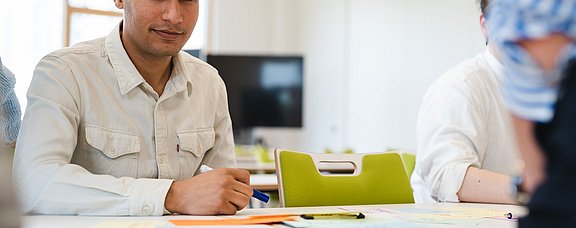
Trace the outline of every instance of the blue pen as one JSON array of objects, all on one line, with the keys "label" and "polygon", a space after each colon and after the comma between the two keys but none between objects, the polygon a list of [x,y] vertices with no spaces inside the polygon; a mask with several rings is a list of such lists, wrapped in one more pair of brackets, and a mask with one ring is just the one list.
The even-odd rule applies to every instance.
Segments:
[{"label": "blue pen", "polygon": [[[265,203],[268,203],[270,197],[262,192],[256,189],[253,189],[253,193],[252,197],[253,197]],[[201,165],[200,170],[201,173],[205,173],[213,170],[211,167],[205,165]]]}]

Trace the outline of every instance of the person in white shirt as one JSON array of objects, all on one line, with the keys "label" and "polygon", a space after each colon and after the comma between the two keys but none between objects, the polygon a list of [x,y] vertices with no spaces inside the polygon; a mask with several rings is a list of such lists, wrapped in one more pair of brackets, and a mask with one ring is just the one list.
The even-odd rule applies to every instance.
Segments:
[{"label": "person in white shirt", "polygon": [[[411,182],[416,203],[442,202],[474,202],[497,203],[515,203],[509,193],[510,178],[517,172],[518,155],[513,142],[512,125],[500,91],[502,66],[495,56],[498,52],[489,44],[487,50],[473,58],[463,62],[447,71],[443,76],[436,80],[426,93],[419,113],[417,127],[417,137],[418,145],[415,169],[411,178]],[[488,41],[483,14],[488,2],[484,0],[480,2],[482,12],[480,22],[484,34]]]},{"label": "person in white shirt", "polygon": [[[40,214],[115,215],[159,215],[171,213],[202,215],[233,214],[247,205],[252,194],[247,171],[228,167],[235,167],[231,120],[229,114],[225,87],[216,70],[207,64],[181,51],[197,23],[199,2],[195,0],[115,0],[115,5],[124,11],[124,19],[108,36],[56,51],[46,56],[38,63],[27,95],[28,103],[16,148],[13,178],[17,183],[24,213]],[[200,174],[199,167],[204,164],[213,167],[214,171]]]}]

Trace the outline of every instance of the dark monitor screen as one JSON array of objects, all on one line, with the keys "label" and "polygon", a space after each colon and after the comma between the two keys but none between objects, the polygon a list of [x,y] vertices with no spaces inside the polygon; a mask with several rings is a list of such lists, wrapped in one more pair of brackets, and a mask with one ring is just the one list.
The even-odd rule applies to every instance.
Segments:
[{"label": "dark monitor screen", "polygon": [[182,50],[193,56],[197,58],[201,58],[201,50],[197,49],[185,49],[187,50]]},{"label": "dark monitor screen", "polygon": [[298,56],[250,56],[228,55],[207,55],[207,62],[217,69],[227,88],[230,112],[234,128],[248,128],[261,126],[268,127],[302,127],[303,95],[303,58]]}]

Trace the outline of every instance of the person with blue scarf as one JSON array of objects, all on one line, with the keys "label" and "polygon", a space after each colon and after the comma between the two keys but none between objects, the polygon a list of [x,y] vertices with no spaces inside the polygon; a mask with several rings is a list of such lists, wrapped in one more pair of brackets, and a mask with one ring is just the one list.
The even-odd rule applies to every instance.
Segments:
[{"label": "person with blue scarf", "polygon": [[20,126],[20,118],[21,114],[20,107],[16,95],[14,91],[15,82],[15,78],[11,71],[6,68],[2,63],[1,57],[0,60],[0,141],[4,142],[8,144],[14,149]]},{"label": "person with blue scarf", "polygon": [[[15,84],[15,78],[11,71],[4,67],[0,57],[0,143],[6,143],[14,149],[20,125],[20,107],[13,89]],[[19,212],[19,207],[14,189],[10,182],[10,163],[12,155],[4,151],[6,145],[0,145],[0,168],[0,186],[0,227],[20,227]]]},{"label": "person with blue scarf", "polygon": [[576,0],[498,0],[489,8],[487,17],[493,40],[503,51],[504,64],[507,68],[503,84],[504,98],[513,116],[518,146],[525,163],[523,175],[513,179],[513,192],[521,199],[526,199],[528,194],[532,196],[528,204],[528,216],[519,219],[519,227],[576,227],[576,184],[573,180],[576,175],[576,117]]}]

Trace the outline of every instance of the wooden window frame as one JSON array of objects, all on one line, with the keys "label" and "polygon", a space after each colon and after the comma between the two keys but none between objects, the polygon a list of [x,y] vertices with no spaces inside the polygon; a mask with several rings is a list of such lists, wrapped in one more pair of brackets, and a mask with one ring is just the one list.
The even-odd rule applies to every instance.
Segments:
[{"label": "wooden window frame", "polygon": [[102,16],[123,17],[123,13],[114,11],[99,10],[89,9],[90,8],[75,7],[71,6],[68,0],[66,0],[66,7],[65,30],[65,45],[67,48],[70,44],[71,32],[71,21],[72,15],[76,13]]}]

